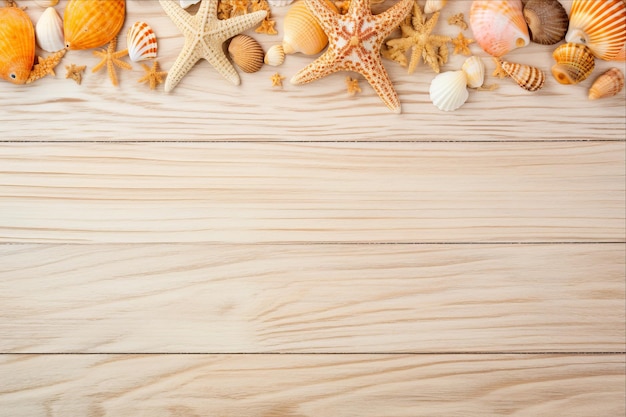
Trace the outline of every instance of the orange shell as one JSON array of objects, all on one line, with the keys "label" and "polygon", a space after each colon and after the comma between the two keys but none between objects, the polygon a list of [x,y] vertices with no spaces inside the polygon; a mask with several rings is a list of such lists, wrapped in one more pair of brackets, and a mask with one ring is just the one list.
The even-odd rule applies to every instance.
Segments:
[{"label": "orange shell", "polygon": [[[299,52],[308,55],[314,55],[322,51],[328,43],[328,39],[317,19],[313,14],[304,1],[300,1],[291,5],[283,21],[284,28],[283,49],[285,54],[291,54]],[[337,11],[337,9],[333,3],[328,0],[325,2],[332,10]]]},{"label": "orange shell", "polygon": [[0,8],[0,77],[10,82],[17,84],[24,84],[28,78],[34,63],[35,51],[35,32],[32,22],[26,13],[22,10],[16,7]]},{"label": "orange shell", "polygon": [[125,0],[69,0],[65,9],[64,16],[64,30],[66,47],[73,50],[78,50],[96,48],[107,44],[118,34],[124,22],[125,16]]},{"label": "orange shell", "polygon": [[525,46],[531,42],[525,18],[522,11],[522,0],[473,0],[470,11],[470,23],[473,33],[473,37],[483,50],[493,56],[500,57],[517,48]]}]

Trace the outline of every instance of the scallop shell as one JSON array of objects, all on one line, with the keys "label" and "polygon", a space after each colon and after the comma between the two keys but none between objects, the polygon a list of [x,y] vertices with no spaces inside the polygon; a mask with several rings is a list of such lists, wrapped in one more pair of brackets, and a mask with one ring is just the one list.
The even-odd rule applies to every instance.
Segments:
[{"label": "scallop shell", "polygon": [[501,61],[500,63],[503,70],[521,87],[528,91],[534,92],[542,88],[545,82],[545,73],[539,69],[535,67],[523,64],[514,63],[506,61]]},{"label": "scallop shell", "polygon": [[244,35],[236,35],[231,41],[228,48],[228,52],[233,60],[244,72],[251,73],[259,71],[264,63],[264,52],[260,44],[250,36]]},{"label": "scallop shell", "polygon": [[441,10],[446,4],[448,0],[427,0],[424,7],[424,13],[431,14],[429,13],[434,13]]},{"label": "scallop shell", "polygon": [[285,54],[282,45],[275,45],[270,47],[265,56],[264,60],[265,64],[272,66],[278,66],[283,64],[285,58]]},{"label": "scallop shell", "polygon": [[528,0],[524,6],[523,13],[529,29],[529,33],[532,41],[544,45],[553,45],[564,39],[566,33],[568,28],[569,21],[567,13],[564,8],[558,0]]},{"label": "scallop shell", "polygon": [[558,47],[553,53],[553,57],[557,63],[552,68],[552,74],[559,83],[564,84],[576,84],[586,79],[595,68],[595,62],[594,57],[590,49],[586,46],[582,44],[572,43],[566,43]]},{"label": "scallop shell", "polygon": [[483,62],[478,56],[472,56],[467,58],[462,67],[462,71],[463,70],[467,78],[467,86],[470,88],[478,88],[482,86],[484,82],[485,72],[485,66]]},{"label": "scallop shell", "polygon": [[521,0],[474,0],[470,10],[470,23],[476,42],[480,45],[483,50],[492,55],[498,57],[506,54],[514,49],[528,45],[530,41],[528,30],[522,11],[522,4]]},{"label": "scallop shell", "polygon": [[58,4],[59,0],[34,0],[37,5],[43,8],[53,7],[54,6]]},{"label": "scallop shell", "polygon": [[28,78],[34,63],[35,53],[35,31],[32,22],[26,13],[18,7],[4,7],[0,9],[0,78],[4,79],[15,84],[24,84]]},{"label": "scallop shell", "polygon": [[[283,49],[286,55],[299,52],[308,55],[313,55],[319,53],[327,46],[328,39],[317,20],[303,0],[292,5],[288,10],[284,19],[284,26]],[[334,4],[329,0],[325,1],[333,10],[337,10]]]},{"label": "scallop shell", "polygon": [[180,6],[184,9],[186,9],[192,5],[196,4],[200,2],[200,0],[180,0]]},{"label": "scallop shell", "polygon": [[110,42],[119,32],[124,22],[125,16],[125,0],[69,0],[66,6],[64,14],[64,30],[66,47],[73,50],[79,50],[100,47]]},{"label": "scallop shell", "polygon": [[571,7],[569,28],[565,38],[567,42],[581,43],[587,45],[595,56],[604,60],[612,60],[620,51],[626,42],[626,5],[624,0],[574,0]]},{"label": "scallop shell", "polygon": [[612,58],[612,61],[626,61],[626,43],[624,46],[616,56]]},{"label": "scallop shell", "polygon": [[56,52],[65,48],[65,45],[63,31],[63,22],[61,18],[53,7],[49,7],[44,12],[39,19],[35,28],[37,44],[45,51],[50,52]]},{"label": "scallop shell", "polygon": [[610,97],[617,95],[624,87],[624,75],[620,69],[616,68],[612,68],[607,71],[598,77],[590,88],[588,98],[591,100]]},{"label": "scallop shell", "polygon": [[127,46],[130,59],[134,62],[136,62],[157,57],[157,39],[151,27],[146,22],[135,22],[129,29],[127,35]]},{"label": "scallop shell", "polygon": [[435,106],[444,111],[453,111],[459,108],[465,103],[469,96],[467,88],[467,78],[463,70],[457,71],[449,71],[439,74],[432,80],[429,91],[431,100]]},{"label": "scallop shell", "polygon": [[283,7],[291,4],[294,0],[268,0],[269,5],[273,7]]}]

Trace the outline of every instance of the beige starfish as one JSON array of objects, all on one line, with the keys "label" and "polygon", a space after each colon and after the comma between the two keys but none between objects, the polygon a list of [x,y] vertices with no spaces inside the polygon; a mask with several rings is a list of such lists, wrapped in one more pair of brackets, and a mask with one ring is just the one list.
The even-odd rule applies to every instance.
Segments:
[{"label": "beige starfish", "polygon": [[278,73],[276,73],[270,78],[272,82],[272,87],[282,87],[283,85],[282,81],[286,78]]},{"label": "beige starfish", "polygon": [[382,61],[380,53],[383,41],[400,23],[409,13],[414,0],[400,0],[393,6],[381,14],[373,15],[370,8],[370,0],[352,0],[346,15],[342,15],[330,8],[324,0],[305,0],[308,7],[318,19],[329,40],[329,46],[326,52],[319,58],[296,74],[290,81],[294,84],[302,84],[311,82],[335,72],[342,71],[352,71],[363,75],[386,105],[394,112],[400,113],[401,109],[399,99]]},{"label": "beige starfish", "polygon": [[257,33],[265,34],[270,35],[274,35],[278,34],[278,33],[275,28],[276,21],[267,18],[262,21],[260,26],[254,31]]},{"label": "beige starfish", "polygon": [[467,30],[468,26],[466,22],[465,23],[464,14],[462,13],[458,13],[448,18],[448,24],[451,25],[455,25],[459,26],[462,30]]},{"label": "beige starfish", "polygon": [[469,48],[470,44],[474,43],[474,39],[466,38],[461,31],[457,37],[458,38],[452,38],[452,41],[454,48],[453,54],[462,54],[468,56],[472,54]]},{"label": "beige starfish", "polygon": [[164,82],[164,78],[168,73],[164,71],[160,71],[159,65],[157,61],[154,61],[152,67],[145,64],[141,64],[145,72],[144,76],[137,81],[140,83],[148,82],[151,90],[157,89],[155,88]]},{"label": "beige starfish", "polygon": [[185,43],[183,49],[176,60],[167,77],[164,88],[166,92],[172,91],[199,59],[205,59],[227,80],[236,85],[240,85],[240,77],[224,53],[222,45],[226,40],[260,23],[266,17],[267,11],[259,11],[220,21],[217,16],[217,10],[218,0],[203,0],[197,13],[194,17],[180,7],[179,2],[174,0],[159,0],[162,7],[185,37]]},{"label": "beige starfish", "polygon": [[363,92],[362,91],[359,85],[359,80],[348,76],[346,78],[346,83],[347,91],[349,95],[353,96],[357,93]]},{"label": "beige starfish", "polygon": [[52,54],[47,57],[38,57],[38,63],[34,65],[28,78],[25,84],[29,84],[48,75],[55,76],[54,68],[58,65],[65,54],[67,49],[63,49],[59,51]]},{"label": "beige starfish", "polygon": [[117,87],[118,83],[115,67],[117,67],[128,70],[132,70],[132,66],[128,63],[121,60],[122,57],[128,55],[128,50],[116,51],[117,45],[117,36],[110,41],[107,49],[105,49],[98,51],[93,51],[93,55],[100,57],[101,61],[97,65],[92,68],[92,74],[98,71],[106,65],[107,67],[108,73],[113,85]]},{"label": "beige starfish", "polygon": [[69,65],[71,66],[65,66],[66,70],[66,79],[73,79],[76,83],[80,85],[82,81],[82,74],[85,70],[87,66],[78,66],[74,64]]}]

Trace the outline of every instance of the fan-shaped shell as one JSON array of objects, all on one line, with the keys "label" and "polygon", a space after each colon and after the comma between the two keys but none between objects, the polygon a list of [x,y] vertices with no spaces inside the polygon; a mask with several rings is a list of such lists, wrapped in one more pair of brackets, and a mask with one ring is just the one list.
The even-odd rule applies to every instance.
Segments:
[{"label": "fan-shaped shell", "polygon": [[427,0],[424,6],[424,13],[431,14],[429,13],[434,13],[441,10],[446,4],[448,0]]},{"label": "fan-shaped shell", "polygon": [[66,6],[64,14],[64,30],[66,47],[73,50],[79,50],[100,47],[110,42],[119,32],[124,22],[125,16],[125,0],[69,0]]},{"label": "fan-shaped shell", "polygon": [[626,5],[624,0],[574,0],[571,10],[569,28],[565,38],[567,42],[581,43],[587,45],[595,56],[604,60],[612,60],[620,51],[626,42]]},{"label": "fan-shaped shell", "polygon": [[586,46],[582,44],[572,43],[566,43],[558,47],[553,53],[553,57],[557,63],[552,68],[553,75],[558,82],[562,84],[576,84],[586,79],[595,68],[595,62],[594,57],[590,49]]},{"label": "fan-shaped shell", "polygon": [[494,56],[499,57],[517,48],[528,45],[530,41],[528,30],[522,11],[522,4],[521,0],[474,0],[470,10],[470,24],[476,41],[484,51]]},{"label": "fan-shaped shell", "polygon": [[28,78],[34,63],[35,51],[35,31],[32,22],[26,13],[22,10],[16,7],[5,7],[0,9],[0,78],[4,79],[16,84],[24,84]]},{"label": "fan-shaped shell", "polygon": [[127,47],[129,56],[132,61],[136,62],[157,57],[157,39],[151,27],[146,22],[135,22],[129,29],[127,35]]},{"label": "fan-shaped shell", "polygon": [[521,87],[532,92],[536,91],[542,88],[545,82],[545,73],[539,69],[530,65],[514,63],[506,61],[501,61],[501,68]]},{"label": "fan-shaped shell", "polygon": [[265,64],[272,66],[278,66],[283,64],[285,58],[285,54],[282,45],[275,45],[270,47],[267,52],[264,59]]},{"label": "fan-shaped shell", "polygon": [[485,72],[485,66],[483,62],[478,56],[472,56],[467,58],[462,67],[462,71],[463,70],[467,78],[467,86],[471,88],[478,88],[482,86],[484,82]]},{"label": "fan-shaped shell", "polygon": [[612,61],[626,61],[626,43],[624,46],[616,56],[612,58]]},{"label": "fan-shaped shell", "polygon": [[461,70],[457,71],[449,71],[439,74],[432,80],[429,91],[431,100],[435,106],[444,111],[453,111],[459,108],[465,103],[469,96],[467,88],[467,79],[465,73]]},{"label": "fan-shaped shell", "polygon": [[567,13],[561,3],[557,0],[528,0],[524,6],[523,13],[529,29],[529,33],[532,41],[540,44],[549,45],[555,44],[564,39],[566,33],[568,28],[569,21]]},{"label": "fan-shaped shell", "polygon": [[624,88],[624,74],[619,68],[612,68],[607,71],[598,77],[590,88],[588,98],[591,100],[615,96]]},{"label": "fan-shaped shell", "polygon": [[39,19],[35,28],[37,42],[43,51],[52,52],[57,52],[65,47],[63,31],[63,22],[61,18],[53,7],[49,7],[44,12]]},{"label": "fan-shaped shell", "polygon": [[[290,54],[299,52],[308,55],[313,55],[322,51],[328,43],[328,39],[321,27],[317,19],[306,5],[303,0],[292,5],[288,10],[284,19],[284,26],[283,49],[286,54]],[[333,3],[328,0],[326,2],[333,10],[337,10]]]},{"label": "fan-shaped shell", "polygon": [[231,39],[228,49],[229,53],[234,62],[245,72],[250,73],[256,72],[260,70],[264,62],[264,52],[260,44],[256,40],[249,36],[245,35],[238,35]]}]

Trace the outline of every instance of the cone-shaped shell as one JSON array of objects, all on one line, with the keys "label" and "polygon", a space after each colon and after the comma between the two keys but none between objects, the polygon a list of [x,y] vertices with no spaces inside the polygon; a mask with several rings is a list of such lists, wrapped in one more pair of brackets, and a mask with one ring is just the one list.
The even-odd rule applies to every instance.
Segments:
[{"label": "cone-shaped shell", "polygon": [[522,4],[521,0],[474,0],[470,10],[470,24],[473,32],[474,38],[484,51],[494,56],[499,57],[517,48],[528,45],[530,41],[528,30],[525,19],[522,12]]},{"label": "cone-shaped shell", "polygon": [[528,0],[524,6],[523,13],[529,29],[529,33],[532,41],[540,44],[549,45],[555,44],[564,39],[566,33],[568,28],[569,21],[567,13],[561,3],[557,0]]},{"label": "cone-shaped shell", "polygon": [[523,64],[514,63],[506,61],[501,61],[501,67],[518,85],[528,91],[534,92],[542,88],[545,82],[545,73],[538,68]]},{"label": "cone-shaped shell", "polygon": [[156,58],[158,49],[156,36],[150,26],[144,22],[135,22],[129,29],[127,35],[127,46],[129,57],[133,62],[137,62],[148,59]]},{"label": "cone-shaped shell", "polygon": [[50,7],[46,9],[37,22],[35,29],[36,33],[36,39],[38,44],[44,51],[51,52],[56,52],[65,48],[63,29],[63,22],[61,18],[53,7]]},{"label": "cone-shaped shell", "polygon": [[485,66],[483,62],[478,56],[472,56],[467,58],[462,67],[462,71],[463,70],[467,78],[467,86],[470,88],[478,88],[482,86],[484,82],[485,72]]},{"label": "cone-shaped shell", "polygon": [[125,0],[69,0],[66,6],[64,14],[64,31],[66,47],[73,50],[80,50],[100,47],[110,42],[119,32],[124,22],[125,16]]},{"label": "cone-shaped shell", "polygon": [[252,73],[259,71],[264,63],[264,52],[260,44],[256,40],[249,36],[245,35],[238,35],[231,39],[228,49],[229,53],[234,62],[245,72]]},{"label": "cone-shaped shell", "polygon": [[33,25],[27,14],[22,10],[16,7],[5,7],[0,9],[0,78],[4,79],[16,84],[24,84],[28,78],[34,63],[35,53],[35,33]]},{"label": "cone-shaped shell", "polygon": [[[283,22],[284,26],[283,49],[286,55],[299,52],[308,55],[313,55],[319,53],[326,47],[328,40],[317,19],[303,1],[292,4],[286,14]],[[330,0],[326,0],[327,4],[334,10],[338,10]]]},{"label": "cone-shaped shell", "polygon": [[607,71],[598,77],[590,88],[588,98],[591,100],[610,97],[617,95],[624,87],[624,74],[619,68],[612,68]]},{"label": "cone-shaped shell", "polygon": [[594,57],[589,48],[583,44],[571,43],[566,43],[558,47],[553,53],[553,57],[557,63],[552,68],[553,75],[558,82],[562,84],[576,84],[586,79],[595,68],[595,62]]},{"label": "cone-shaped shell", "polygon": [[431,102],[442,111],[453,111],[459,108],[465,103],[469,96],[467,88],[467,81],[465,73],[460,70],[458,71],[449,71],[439,74],[432,80],[429,91]]},{"label": "cone-shaped shell", "polygon": [[581,43],[587,45],[595,56],[604,60],[612,60],[620,51],[626,42],[626,5],[624,0],[574,0],[571,7],[569,28],[565,38],[567,42]]},{"label": "cone-shaped shell", "polygon": [[270,47],[267,52],[264,59],[265,64],[272,66],[279,66],[283,63],[285,58],[285,54],[282,45],[275,45]]}]

